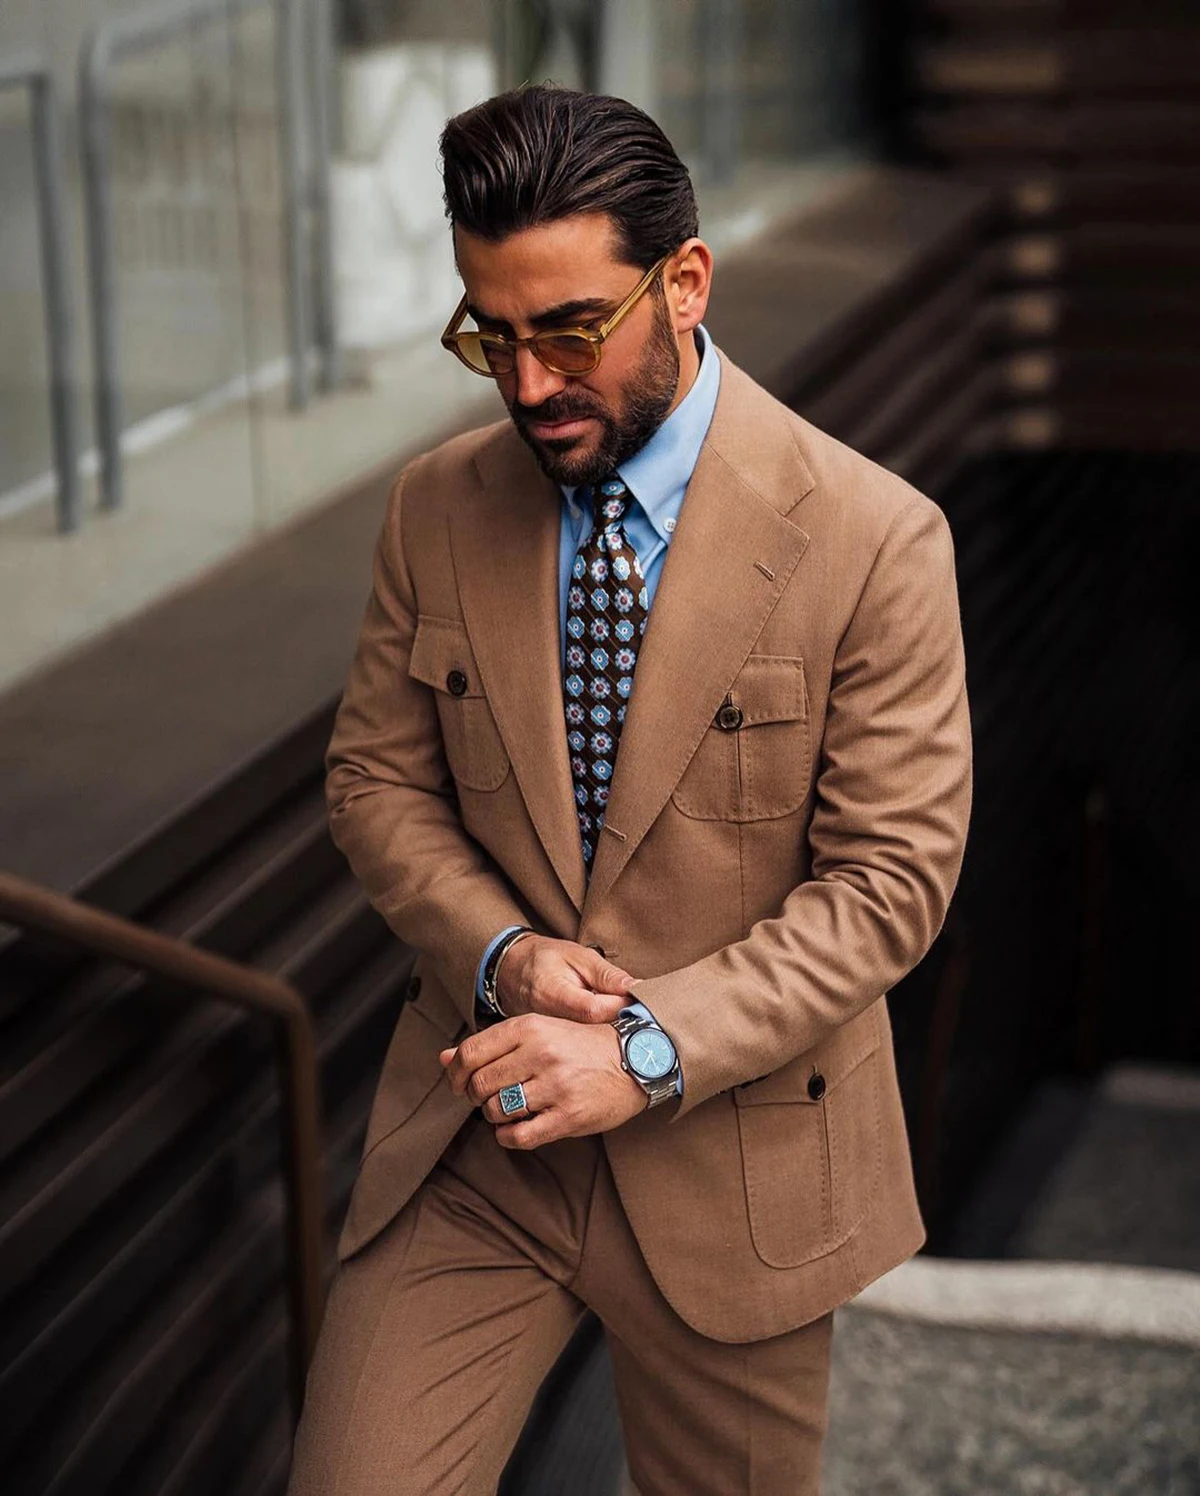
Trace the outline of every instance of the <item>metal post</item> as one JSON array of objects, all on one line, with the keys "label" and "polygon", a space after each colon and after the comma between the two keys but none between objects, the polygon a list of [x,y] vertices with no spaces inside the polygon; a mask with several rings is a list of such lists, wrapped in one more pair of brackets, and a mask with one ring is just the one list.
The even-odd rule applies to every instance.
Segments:
[{"label": "metal post", "polygon": [[320,354],[320,386],[325,392],[335,387],[340,380],[340,360],[337,334],[331,212],[331,155],[336,56],[333,12],[329,0],[310,0],[311,39],[308,49],[311,110],[313,242],[315,265],[316,341]]},{"label": "metal post", "polygon": [[320,1083],[318,1048],[313,1021],[306,1008],[298,1007],[276,1025],[277,1071],[281,1089],[279,1115],[281,1157],[285,1191],[287,1288],[291,1342],[289,1360],[289,1387],[294,1425],[299,1423],[306,1387],[307,1370],[315,1352],[323,1312],[324,1292],[322,1261],[324,1212],[321,1170]]},{"label": "metal post", "polygon": [[71,287],[56,94],[49,66],[37,60],[25,60],[0,64],[0,88],[24,84],[30,89],[34,166],[38,200],[42,293],[46,332],[51,419],[57,481],[56,507],[59,532],[76,531],[82,520],[78,470],[79,440],[76,389],[76,322]]},{"label": "metal post", "polygon": [[304,30],[294,0],[276,0],[276,49],[277,85],[281,108],[281,161],[285,223],[285,274],[290,365],[290,404],[294,410],[305,407],[311,394],[307,355],[309,346],[308,303],[311,286],[302,123],[303,117],[303,57]]},{"label": "metal post", "polygon": [[79,118],[93,351],[95,440],[100,456],[100,507],[116,510],[123,500],[123,480],[120,448],[122,416],[116,313],[116,283],[111,206],[111,141],[105,79],[111,56],[112,27],[99,29],[81,51],[79,75]]}]

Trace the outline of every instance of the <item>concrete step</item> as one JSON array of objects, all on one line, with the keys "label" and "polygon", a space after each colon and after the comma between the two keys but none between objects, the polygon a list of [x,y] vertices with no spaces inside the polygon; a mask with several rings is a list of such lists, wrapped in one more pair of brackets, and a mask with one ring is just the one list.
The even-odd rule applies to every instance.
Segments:
[{"label": "concrete step", "polygon": [[829,1431],[822,1496],[1149,1496],[1193,1496],[1200,1487],[1200,1345],[1105,1338],[1093,1333],[950,1326],[852,1308],[838,1314]]}]

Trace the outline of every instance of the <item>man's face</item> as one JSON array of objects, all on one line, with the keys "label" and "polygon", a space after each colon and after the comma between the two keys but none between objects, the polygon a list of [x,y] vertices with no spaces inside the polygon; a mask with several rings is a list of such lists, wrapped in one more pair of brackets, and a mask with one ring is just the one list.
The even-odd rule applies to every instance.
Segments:
[{"label": "man's face", "polygon": [[[598,482],[646,443],[674,405],[680,377],[680,344],[662,289],[651,286],[604,343],[600,364],[586,376],[561,375],[546,368],[528,348],[519,350],[514,371],[496,381],[514,423],[549,477],[564,486]],[[457,259],[473,317],[481,330],[521,338],[543,330],[569,327],[598,328],[624,301],[645,272],[615,257],[612,223],[605,214],[580,214],[491,242],[456,229]]]}]

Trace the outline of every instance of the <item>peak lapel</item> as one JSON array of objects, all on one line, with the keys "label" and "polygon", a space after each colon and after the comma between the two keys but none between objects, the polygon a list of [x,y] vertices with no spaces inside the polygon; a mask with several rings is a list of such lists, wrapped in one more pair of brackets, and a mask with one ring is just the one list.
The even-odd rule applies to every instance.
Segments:
[{"label": "peak lapel", "polygon": [[693,474],[667,554],[639,652],[627,716],[622,732],[608,810],[588,885],[585,911],[607,892],[659,814],[686,767],[807,546],[809,536],[784,516],[813,488],[813,479],[788,428],[786,414],[736,367],[723,358],[721,391],[710,431]]},{"label": "peak lapel", "polygon": [[481,482],[470,501],[452,514],[452,548],[464,617],[485,690],[532,821],[563,886],[577,909],[582,909],[586,879],[575,809],[562,704],[558,568],[561,495],[511,430],[502,430],[474,458]]}]

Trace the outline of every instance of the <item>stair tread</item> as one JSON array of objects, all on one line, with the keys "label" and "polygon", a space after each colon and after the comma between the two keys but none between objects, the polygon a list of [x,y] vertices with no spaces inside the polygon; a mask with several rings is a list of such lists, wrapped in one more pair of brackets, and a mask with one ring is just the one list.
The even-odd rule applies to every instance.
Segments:
[{"label": "stair tread", "polygon": [[[23,1407],[31,1395],[43,1399],[88,1349],[108,1333],[112,1321],[105,1307],[129,1296],[129,1288],[119,1289],[119,1281],[135,1281],[148,1292],[171,1268],[176,1252],[167,1255],[163,1232],[170,1229],[173,1239],[186,1240],[189,1219],[205,1219],[205,1199],[215,1184],[220,1199],[221,1156],[210,1154],[197,1169],[177,1171],[173,1177],[183,1180],[140,1224],[136,1219],[107,1246],[100,1240],[80,1259],[75,1282],[66,1281],[59,1303],[50,1305],[43,1294],[25,1295],[5,1309],[0,1345],[0,1394],[11,1408],[14,1397]],[[327,1069],[337,1050],[357,1028],[383,1015],[382,1027],[390,1028],[412,957],[401,948],[384,948],[361,967],[339,993],[339,1003],[318,1043],[322,1067]],[[335,1133],[348,1130],[361,1136],[377,1069],[369,1078],[371,1084],[354,1091],[327,1122],[327,1147],[336,1151]],[[243,1123],[238,1134],[222,1144],[222,1150],[243,1151],[251,1135],[273,1135],[278,1093],[272,1085],[262,1102]],[[89,1329],[81,1328],[80,1315],[89,1315]]]}]

